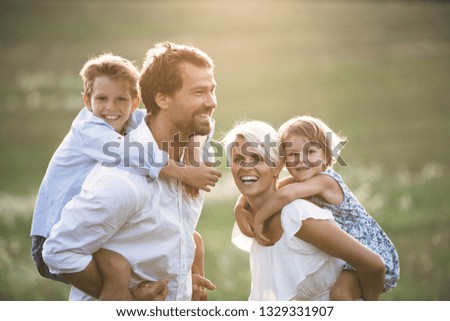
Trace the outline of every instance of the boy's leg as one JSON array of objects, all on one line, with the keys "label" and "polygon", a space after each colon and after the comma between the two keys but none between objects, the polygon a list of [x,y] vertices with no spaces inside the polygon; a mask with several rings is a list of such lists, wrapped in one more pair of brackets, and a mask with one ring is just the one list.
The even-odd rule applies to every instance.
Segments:
[{"label": "boy's leg", "polygon": [[120,254],[116,252],[104,249],[101,249],[93,254],[94,259],[102,276],[103,284],[99,299],[102,300],[111,300],[115,301],[120,300],[130,300],[132,299],[130,294],[129,287],[131,275],[131,270],[128,261]]},{"label": "boy's leg", "polygon": [[343,270],[340,276],[332,288],[330,292],[330,300],[335,301],[357,300],[361,298],[362,294],[360,282],[356,271],[352,270]]},{"label": "boy's leg", "polygon": [[103,286],[98,300],[128,300],[149,301],[164,300],[168,294],[168,290],[167,286],[168,280],[150,281],[145,281],[130,289],[129,287],[131,275],[131,269],[129,263],[125,257],[116,252],[104,249],[101,249],[93,254],[94,258],[103,281]]},{"label": "boy's leg", "polygon": [[42,253],[43,245],[46,239],[45,237],[37,235],[32,235],[32,247],[31,252],[33,260],[40,275],[46,278],[64,283],[69,284],[64,278],[59,275],[53,274],[49,271],[49,269],[47,265],[44,261],[42,257]]}]

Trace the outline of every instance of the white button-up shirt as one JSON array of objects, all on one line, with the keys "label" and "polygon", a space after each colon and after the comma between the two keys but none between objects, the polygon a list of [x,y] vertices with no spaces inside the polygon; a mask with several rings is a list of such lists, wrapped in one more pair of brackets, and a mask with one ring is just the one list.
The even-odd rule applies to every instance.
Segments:
[{"label": "white button-up shirt", "polygon": [[[195,249],[193,234],[198,221],[203,203],[204,194],[200,190],[200,197],[193,199],[187,196],[181,183],[174,180],[160,178],[151,182],[141,175],[134,174],[121,168],[108,168],[98,164],[86,178],[80,194],[73,198],[63,209],[61,219],[53,228],[44,246],[43,257],[51,272],[57,274],[83,271],[92,259],[92,254],[99,249],[103,248],[118,252],[128,259],[133,272],[130,286],[134,286],[143,281],[153,281],[168,278],[169,293],[166,300],[190,300],[192,293],[192,281],[191,270]],[[70,295],[70,300],[85,300],[93,299],[74,287]],[[152,134],[143,121],[137,129],[144,137]]]},{"label": "white button-up shirt", "polygon": [[[39,190],[33,217],[31,235],[48,236],[52,227],[60,218],[63,207],[76,195],[80,193],[81,187],[86,177],[98,162],[111,167],[119,166],[143,175],[147,175],[153,179],[157,178],[161,169],[166,163],[168,159],[167,154],[157,148],[156,142],[152,144],[151,150],[147,148],[149,144],[141,144],[143,153],[139,152],[138,148],[132,146],[126,150],[125,146],[128,142],[132,145],[136,139],[134,129],[142,122],[146,112],[140,109],[131,114],[127,128],[128,136],[123,136],[115,132],[114,128],[102,119],[92,114],[87,108],[83,108],[73,122],[70,130],[54,154],[50,162],[46,173]],[[154,165],[159,162],[159,166]]]}]

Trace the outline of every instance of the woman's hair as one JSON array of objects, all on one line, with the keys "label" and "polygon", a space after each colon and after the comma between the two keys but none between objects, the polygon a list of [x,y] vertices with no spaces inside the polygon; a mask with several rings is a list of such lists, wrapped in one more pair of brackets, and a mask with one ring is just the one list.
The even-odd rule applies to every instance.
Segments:
[{"label": "woman's hair", "polygon": [[142,100],[148,112],[155,114],[159,112],[160,108],[155,101],[156,94],[161,93],[167,95],[171,95],[182,89],[183,84],[181,71],[178,67],[182,62],[187,62],[201,68],[208,68],[213,69],[214,65],[212,59],[204,52],[192,46],[186,45],[176,44],[169,42],[157,43],[153,48],[148,51],[141,72],[141,77],[139,82],[142,95]]},{"label": "woman's hair", "polygon": [[235,141],[239,136],[244,138],[247,143],[249,143],[249,147],[255,147],[268,164],[275,167],[282,166],[283,162],[280,156],[280,149],[281,141],[279,136],[275,129],[272,126],[265,122],[252,120],[253,121],[242,121],[237,123],[225,136],[222,140],[222,144],[224,147],[226,153],[228,164],[231,164],[231,156],[232,149],[235,145]]},{"label": "woman's hair", "polygon": [[105,54],[92,58],[85,63],[80,72],[80,75],[83,80],[84,90],[83,94],[90,98],[92,93],[94,82],[97,77],[105,76],[115,80],[125,80],[129,82],[131,98],[139,97],[140,93],[138,84],[139,78],[139,72],[132,62],[124,58],[106,52]]},{"label": "woman's hair", "polygon": [[[326,161],[325,167],[331,167],[335,161],[333,154],[334,149],[343,141],[345,141],[345,137],[336,134],[320,119],[310,116],[296,116],[281,125],[278,132],[284,145],[289,137],[290,135],[299,135],[304,137],[311,142],[319,144],[324,150]],[[339,154],[339,150],[334,151]]]}]

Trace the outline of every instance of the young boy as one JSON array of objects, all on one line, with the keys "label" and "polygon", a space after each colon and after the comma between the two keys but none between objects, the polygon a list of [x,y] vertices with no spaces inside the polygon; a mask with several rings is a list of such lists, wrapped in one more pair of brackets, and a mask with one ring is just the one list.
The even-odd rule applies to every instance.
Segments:
[{"label": "young boy", "polygon": [[[195,189],[210,190],[208,186],[214,186],[220,176],[220,172],[203,164],[199,166],[183,166],[168,158],[167,154],[159,149],[155,142],[145,145],[133,143],[133,130],[143,119],[146,113],[137,108],[140,102],[139,83],[139,72],[131,62],[123,58],[108,53],[89,60],[83,67],[80,73],[84,83],[83,98],[86,106],[73,121],[71,129],[58,148],[52,158],[40,188],[33,217],[31,234],[32,238],[32,255],[40,274],[47,278],[67,283],[66,279],[51,273],[42,258],[42,247],[54,224],[60,220],[62,208],[75,196],[80,193],[81,187],[86,177],[95,165],[99,162],[106,166],[121,166],[130,171],[147,176],[149,181],[157,179],[159,174],[179,180]],[[130,293],[117,292],[124,284],[128,285],[129,275],[129,266],[125,259],[117,253],[101,249],[94,256],[100,272],[104,271],[102,292],[93,296],[103,299],[131,299]],[[109,147],[115,146],[114,152],[119,158],[119,162],[111,157]],[[141,299],[145,299],[145,287],[133,294],[142,293]],[[115,282],[109,282],[105,274],[114,276]]]}]

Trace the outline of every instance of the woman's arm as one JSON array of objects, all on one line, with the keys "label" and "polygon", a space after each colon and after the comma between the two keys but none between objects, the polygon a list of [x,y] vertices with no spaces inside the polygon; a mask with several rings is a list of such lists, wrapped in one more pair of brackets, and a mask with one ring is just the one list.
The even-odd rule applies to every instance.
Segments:
[{"label": "woman's arm", "polygon": [[384,290],[385,272],[385,265],[383,259],[379,255],[360,243],[332,222],[325,220],[308,219],[303,221],[302,225],[296,236],[301,239],[312,244],[330,255],[341,259],[347,262],[356,269],[361,283],[362,291],[364,300],[377,300],[379,296]]}]

